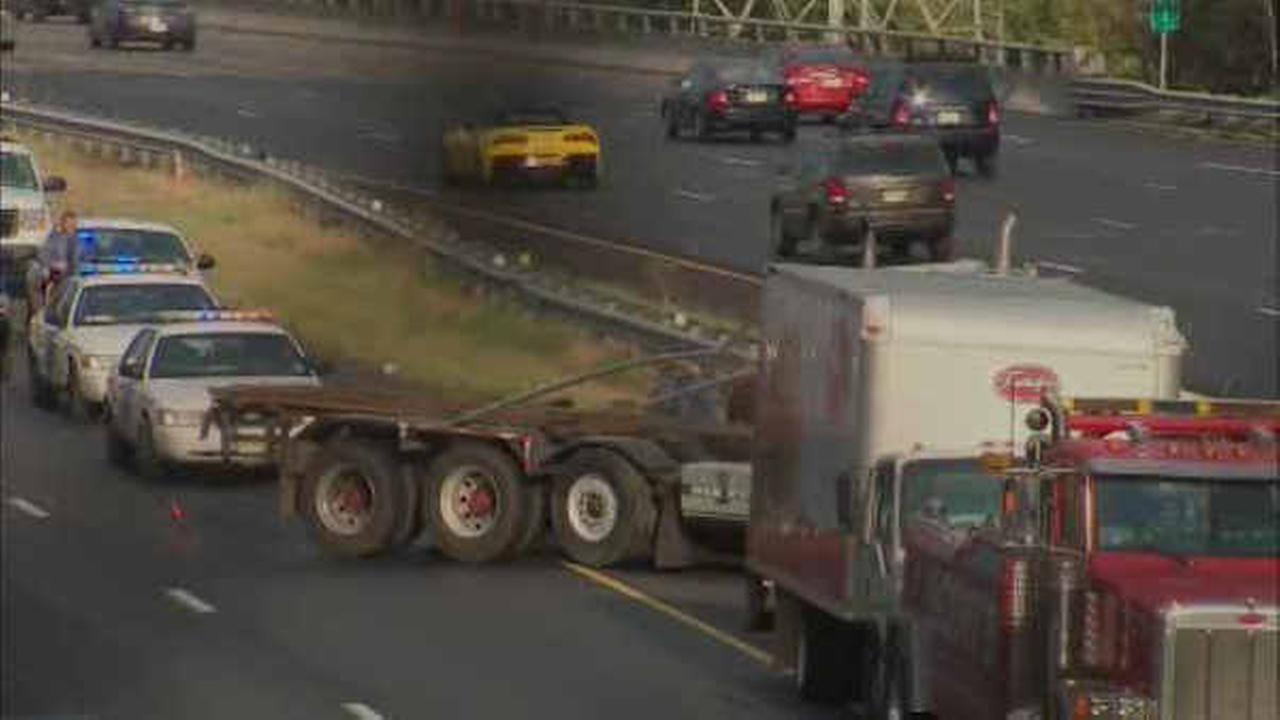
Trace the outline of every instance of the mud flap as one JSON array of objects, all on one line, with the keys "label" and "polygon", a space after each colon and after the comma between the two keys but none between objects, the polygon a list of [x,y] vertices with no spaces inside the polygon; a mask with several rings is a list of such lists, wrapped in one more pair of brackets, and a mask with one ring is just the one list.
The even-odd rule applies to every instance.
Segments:
[{"label": "mud flap", "polygon": [[662,570],[686,568],[698,562],[699,558],[698,548],[690,541],[684,530],[680,507],[680,493],[678,483],[663,483],[659,488],[658,525],[654,542],[653,561],[655,567]]},{"label": "mud flap", "polygon": [[281,520],[292,520],[298,517],[298,504],[299,484],[297,475],[281,470],[279,480],[280,487],[279,496],[279,512]]}]

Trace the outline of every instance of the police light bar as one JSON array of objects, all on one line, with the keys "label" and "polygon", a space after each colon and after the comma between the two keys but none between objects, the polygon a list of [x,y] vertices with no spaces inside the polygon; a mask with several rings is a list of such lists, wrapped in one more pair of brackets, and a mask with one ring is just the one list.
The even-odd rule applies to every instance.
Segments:
[{"label": "police light bar", "polygon": [[212,309],[210,310],[195,310],[161,311],[147,314],[143,321],[149,323],[227,322],[231,321],[254,322],[274,322],[276,317],[268,310],[246,310]]},{"label": "police light bar", "polygon": [[185,265],[170,263],[143,263],[136,259],[116,259],[109,261],[81,261],[77,266],[77,273],[82,276],[133,274],[147,274],[168,273],[185,274],[188,269]]}]

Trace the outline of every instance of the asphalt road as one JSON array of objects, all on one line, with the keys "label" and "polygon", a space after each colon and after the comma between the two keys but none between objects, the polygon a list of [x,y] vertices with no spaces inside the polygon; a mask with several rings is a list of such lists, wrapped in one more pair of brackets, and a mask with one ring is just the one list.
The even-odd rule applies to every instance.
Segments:
[{"label": "asphalt road", "polygon": [[[777,167],[795,151],[782,144],[755,145],[731,140],[701,144],[665,141],[655,113],[665,79],[651,75],[524,64],[459,53],[206,31],[193,55],[138,49],[120,52],[90,51],[79,25],[22,25],[18,51],[6,65],[4,83],[23,98],[246,142],[277,156],[307,160],[333,170],[438,191],[438,139],[447,122],[483,118],[501,105],[530,101],[555,102],[602,130],[606,167],[605,185],[595,193],[446,191],[443,196],[586,235],[687,256],[750,273],[763,267],[767,240],[767,204]],[[1202,393],[1277,397],[1276,352],[1280,313],[1276,208],[1278,169],[1273,148],[1209,139],[1195,139],[1144,128],[1009,113],[1005,118],[1000,174],[994,182],[966,175],[959,183],[958,235],[964,254],[990,256],[1001,219],[1012,209],[1019,213],[1018,256],[1049,262],[1091,284],[1174,308],[1194,347],[1187,363],[1186,383]],[[814,146],[829,129],[805,127],[798,146]]]},{"label": "asphalt road", "polygon": [[[662,614],[571,574],[550,554],[506,565],[472,567],[444,560],[423,546],[373,561],[339,562],[319,555],[302,530],[275,517],[274,484],[252,476],[190,474],[152,485],[107,464],[100,429],[31,408],[21,370],[0,389],[1,606],[0,651],[0,717],[153,718],[531,718],[824,718],[833,714],[798,703],[788,682],[751,658]],[[619,574],[637,587],[731,633],[737,620],[738,578],[711,570],[667,575],[636,569]],[[765,637],[742,638],[759,646]]]}]

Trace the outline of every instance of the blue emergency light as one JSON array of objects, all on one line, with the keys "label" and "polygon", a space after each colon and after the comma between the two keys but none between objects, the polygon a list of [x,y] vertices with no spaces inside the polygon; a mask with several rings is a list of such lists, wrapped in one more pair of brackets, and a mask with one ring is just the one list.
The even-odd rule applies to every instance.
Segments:
[{"label": "blue emergency light", "polygon": [[82,276],[125,274],[161,273],[183,273],[186,269],[182,265],[171,263],[142,263],[140,258],[118,256],[107,258],[96,258],[92,260],[82,261],[77,265],[77,273]]}]

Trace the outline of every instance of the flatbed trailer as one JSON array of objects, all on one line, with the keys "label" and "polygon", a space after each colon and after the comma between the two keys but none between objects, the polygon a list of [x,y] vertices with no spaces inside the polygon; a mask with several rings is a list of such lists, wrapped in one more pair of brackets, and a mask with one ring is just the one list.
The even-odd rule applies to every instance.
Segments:
[{"label": "flatbed trailer", "polygon": [[[212,390],[214,401],[204,431],[219,433],[226,454],[270,453],[278,467],[280,510],[284,518],[303,518],[319,546],[339,556],[371,556],[408,544],[426,530],[444,555],[465,562],[487,562],[519,556],[536,543],[548,525],[563,552],[574,561],[599,567],[646,558],[667,569],[723,556],[694,541],[695,525],[714,519],[719,506],[727,519],[745,517],[752,431],[748,425],[688,424],[633,405],[588,411],[533,400],[578,382],[573,380],[473,410],[430,396],[357,386],[293,387],[233,386]],[[689,517],[682,507],[689,497]]]}]

